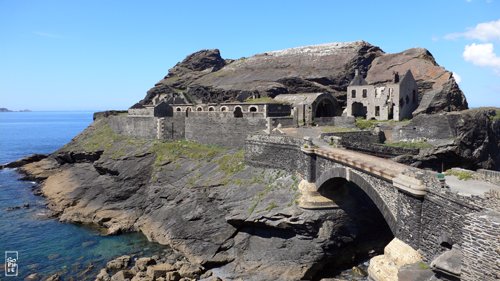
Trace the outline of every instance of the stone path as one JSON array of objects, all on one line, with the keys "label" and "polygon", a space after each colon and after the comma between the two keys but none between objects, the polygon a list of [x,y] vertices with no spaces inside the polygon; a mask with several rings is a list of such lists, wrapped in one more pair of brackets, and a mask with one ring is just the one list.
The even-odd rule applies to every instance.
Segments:
[{"label": "stone path", "polygon": [[482,181],[470,179],[471,180],[460,180],[455,176],[449,175],[451,176],[445,176],[447,186],[450,186],[450,190],[457,193],[465,195],[478,195],[480,196],[491,190],[495,190],[500,192],[500,186],[496,185],[492,183]]}]

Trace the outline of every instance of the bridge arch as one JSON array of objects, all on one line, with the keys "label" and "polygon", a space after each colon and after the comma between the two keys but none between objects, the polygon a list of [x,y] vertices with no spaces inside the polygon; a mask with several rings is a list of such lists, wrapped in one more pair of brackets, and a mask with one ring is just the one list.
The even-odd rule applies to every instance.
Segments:
[{"label": "bridge arch", "polygon": [[359,174],[355,172],[353,172],[351,168],[337,167],[333,167],[323,172],[316,180],[316,187],[318,192],[320,191],[324,184],[328,182],[333,179],[344,179],[345,181],[353,183],[359,187],[371,200],[375,205],[382,215],[394,236],[396,236],[397,232],[397,222],[395,214],[393,214],[376,189],[366,180]]}]

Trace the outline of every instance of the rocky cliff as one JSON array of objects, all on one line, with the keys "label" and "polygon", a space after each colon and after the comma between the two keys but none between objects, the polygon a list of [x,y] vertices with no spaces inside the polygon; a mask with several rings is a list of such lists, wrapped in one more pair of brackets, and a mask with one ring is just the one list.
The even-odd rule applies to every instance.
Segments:
[{"label": "rocky cliff", "polygon": [[407,125],[397,126],[391,130],[393,141],[427,142],[433,146],[427,149],[422,149],[418,155],[398,157],[396,160],[422,168],[429,168],[439,171],[443,168],[448,169],[454,167],[460,167],[473,170],[482,169],[500,170],[500,110],[496,108],[482,108],[441,114],[422,114],[414,118]]},{"label": "rocky cliff", "polygon": [[47,158],[27,164],[21,168],[30,178],[42,181],[41,193],[48,198],[49,207],[62,221],[100,226],[107,235],[130,231],[140,231],[153,241],[168,245],[205,270],[210,269],[225,280],[241,278],[245,280],[283,280],[316,279],[330,270],[338,269],[342,265],[378,252],[393,238],[388,227],[374,205],[360,190],[356,195],[348,194],[357,190],[353,187],[347,187],[338,195],[361,200],[348,200],[349,204],[342,209],[308,211],[297,207],[299,176],[280,171],[246,166],[243,161],[243,150],[231,150],[182,141],[178,142],[158,142],[131,138],[115,134],[108,125],[109,119],[99,114],[93,124],[67,145]]},{"label": "rocky cliff", "polygon": [[382,83],[389,80],[394,71],[402,73],[411,68],[418,85],[421,105],[417,113],[432,113],[467,109],[467,100],[453,78],[452,73],[439,66],[428,50],[417,48],[394,54],[386,54],[378,47],[363,41],[346,43],[334,43],[273,51],[235,60],[223,59],[218,50],[203,50],[192,54],[169,70],[168,74],[151,89],[141,103],[146,104],[159,95],[171,96],[176,95],[187,101],[196,102],[217,102],[237,100],[243,100],[251,96],[261,97],[266,96],[274,97],[279,94],[306,92],[329,92],[336,96],[341,103],[345,105],[347,84],[353,79],[355,69],[359,69],[370,83]]}]

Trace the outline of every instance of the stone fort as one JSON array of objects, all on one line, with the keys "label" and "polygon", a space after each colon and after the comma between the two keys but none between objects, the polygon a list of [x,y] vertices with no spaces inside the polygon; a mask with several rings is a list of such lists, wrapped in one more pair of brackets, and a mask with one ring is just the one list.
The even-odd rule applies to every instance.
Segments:
[{"label": "stone fort", "polygon": [[301,195],[298,206],[308,209],[335,208],[335,204],[324,194],[325,189],[334,188],[336,183],[351,182],[360,187],[375,204],[386,221],[394,236],[421,252],[425,262],[430,262],[439,257],[458,260],[460,270],[454,271],[439,265],[435,266],[453,280],[498,280],[500,272],[499,256],[500,218],[498,202],[476,196],[465,196],[451,192],[437,180],[435,172],[421,170],[385,159],[342,148],[328,147],[309,138],[299,138],[285,135],[279,132],[279,128],[317,125],[351,126],[356,116],[381,120],[410,118],[413,110],[418,106],[417,87],[410,71],[403,76],[395,74],[393,82],[383,85],[368,85],[358,72],[348,88],[348,102],[344,115],[333,95],[325,93],[311,93],[279,95],[273,100],[262,102],[239,102],[204,104],[184,103],[175,99],[157,99],[148,105],[137,104],[131,107],[126,115],[110,116],[110,125],[117,133],[149,139],[174,140],[184,139],[205,144],[245,148],[245,160],[250,165],[279,169],[300,175],[302,181],[299,187]]}]

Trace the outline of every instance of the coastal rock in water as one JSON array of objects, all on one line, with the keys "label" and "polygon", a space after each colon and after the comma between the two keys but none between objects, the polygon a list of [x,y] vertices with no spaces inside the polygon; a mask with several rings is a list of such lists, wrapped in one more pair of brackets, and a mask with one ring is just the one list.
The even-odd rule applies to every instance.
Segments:
[{"label": "coastal rock in water", "polygon": [[159,277],[164,276],[168,273],[167,272],[175,271],[176,269],[173,265],[166,263],[162,263],[164,264],[158,264],[147,267],[147,276],[148,276],[154,279],[155,278]]},{"label": "coastal rock in water", "polygon": [[156,261],[153,259],[148,257],[145,257],[137,259],[136,264],[135,262],[135,267],[140,271],[144,271],[146,270],[148,266],[156,264]]},{"label": "coastal rock in water", "polygon": [[34,154],[25,157],[19,160],[14,161],[3,165],[0,165],[0,169],[9,168],[17,168],[25,165],[30,163],[37,162],[47,157],[47,155],[45,154]]},{"label": "coastal rock in water", "polygon": [[131,258],[130,256],[126,255],[124,255],[116,258],[108,262],[106,266],[106,269],[111,270],[117,270],[124,269],[129,266],[129,265]]}]

